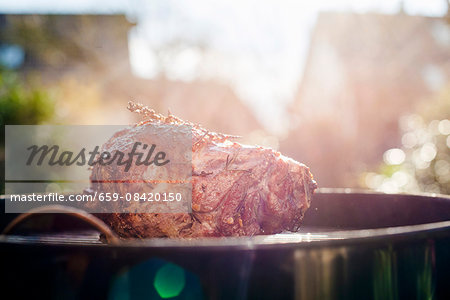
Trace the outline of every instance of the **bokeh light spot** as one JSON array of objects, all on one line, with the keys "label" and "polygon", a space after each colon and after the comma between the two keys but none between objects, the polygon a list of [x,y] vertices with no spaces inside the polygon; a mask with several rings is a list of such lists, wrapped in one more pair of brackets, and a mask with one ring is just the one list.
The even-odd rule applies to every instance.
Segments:
[{"label": "bokeh light spot", "polygon": [[402,187],[404,186],[408,183],[409,179],[408,174],[402,171],[398,171],[394,173],[391,178],[393,178],[392,179],[398,187]]},{"label": "bokeh light spot", "polygon": [[176,265],[171,263],[167,263],[160,268],[157,272],[154,281],[154,286],[161,298],[170,298],[178,296],[184,288],[186,280],[184,270],[180,267]]},{"label": "bokeh light spot", "polygon": [[427,143],[423,145],[420,151],[420,156],[422,160],[426,162],[430,162],[436,157],[437,151],[436,146],[432,143]]},{"label": "bokeh light spot", "polygon": [[383,158],[386,164],[393,165],[398,165],[403,163],[405,159],[405,154],[403,150],[397,148],[393,148],[388,150],[384,153]]},{"label": "bokeh light spot", "polygon": [[417,149],[413,152],[412,156],[412,160],[416,169],[425,169],[429,167],[430,163],[426,161],[423,160],[421,154],[421,149]]},{"label": "bokeh light spot", "polygon": [[413,148],[417,143],[417,138],[415,134],[411,132],[408,132],[402,136],[402,143],[404,147],[409,148]]},{"label": "bokeh light spot", "polygon": [[429,123],[428,127],[428,131],[433,135],[438,135],[440,134],[439,127],[440,121],[438,120],[433,120]]},{"label": "bokeh light spot", "polygon": [[445,119],[440,121],[438,127],[439,132],[443,135],[450,135],[450,120]]}]

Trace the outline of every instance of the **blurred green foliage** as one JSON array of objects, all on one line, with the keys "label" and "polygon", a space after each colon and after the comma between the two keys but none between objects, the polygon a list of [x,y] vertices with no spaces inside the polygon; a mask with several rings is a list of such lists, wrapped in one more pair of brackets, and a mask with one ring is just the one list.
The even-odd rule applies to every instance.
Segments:
[{"label": "blurred green foliage", "polygon": [[[49,95],[47,91],[32,86],[28,86],[23,80],[21,80],[17,73],[9,70],[0,70],[0,125],[37,124],[50,120],[53,116],[54,112],[54,102]],[[2,139],[2,146],[4,143],[4,139]]]},{"label": "blurred green foliage", "polygon": [[1,193],[4,193],[4,167],[5,125],[27,125],[40,124],[52,120],[54,115],[55,105],[54,101],[46,90],[38,87],[28,82],[19,76],[16,72],[2,68],[0,68],[0,122],[1,126],[0,141],[0,170],[2,186],[1,187]]}]

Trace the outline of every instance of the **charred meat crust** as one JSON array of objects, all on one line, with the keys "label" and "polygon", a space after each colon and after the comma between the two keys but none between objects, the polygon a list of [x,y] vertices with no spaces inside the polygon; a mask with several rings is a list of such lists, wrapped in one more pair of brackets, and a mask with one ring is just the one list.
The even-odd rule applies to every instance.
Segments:
[{"label": "charred meat crust", "polygon": [[[166,130],[176,130],[177,126],[188,126],[192,128],[192,213],[182,213],[98,214],[120,237],[127,238],[171,237],[240,236],[247,236],[278,233],[284,231],[297,231],[305,212],[309,208],[312,195],[317,186],[308,167],[273,150],[261,147],[242,145],[234,141],[237,137],[208,131],[195,124],[183,121],[170,114],[166,117],[142,105],[130,103],[129,109],[144,115],[146,120],[130,128],[117,133],[103,146],[110,149],[114,147],[125,152],[129,140],[133,138],[131,129],[141,126],[167,126]],[[91,190],[108,191],[113,187],[103,184],[102,181],[111,177],[112,173],[119,170],[95,164],[91,177]],[[131,172],[136,179],[142,178],[144,169],[135,167]]]}]

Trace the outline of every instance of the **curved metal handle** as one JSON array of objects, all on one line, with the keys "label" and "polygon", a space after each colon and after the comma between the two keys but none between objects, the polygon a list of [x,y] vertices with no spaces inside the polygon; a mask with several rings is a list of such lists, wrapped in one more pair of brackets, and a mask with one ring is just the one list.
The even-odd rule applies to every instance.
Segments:
[{"label": "curved metal handle", "polygon": [[23,222],[31,217],[35,214],[50,213],[60,213],[72,216],[78,219],[83,221],[98,230],[105,235],[106,239],[109,244],[117,244],[121,241],[119,239],[105,223],[96,217],[82,210],[70,207],[63,206],[57,205],[52,205],[50,206],[40,207],[32,209],[25,213],[21,214],[11,221],[5,228],[2,233],[2,235],[6,235],[15,227],[19,224]]}]

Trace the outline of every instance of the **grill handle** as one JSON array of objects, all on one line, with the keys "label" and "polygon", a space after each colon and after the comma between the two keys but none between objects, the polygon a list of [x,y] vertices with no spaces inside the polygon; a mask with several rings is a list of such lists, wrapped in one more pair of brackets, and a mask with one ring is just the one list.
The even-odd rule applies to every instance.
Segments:
[{"label": "grill handle", "polygon": [[82,210],[74,208],[57,205],[52,205],[50,206],[40,207],[32,209],[25,213],[21,214],[12,220],[5,228],[2,233],[2,235],[7,235],[17,226],[30,218],[35,214],[60,213],[74,217],[82,221],[91,226],[97,230],[104,235],[108,244],[117,245],[120,241],[119,239],[103,221],[96,217]]}]

